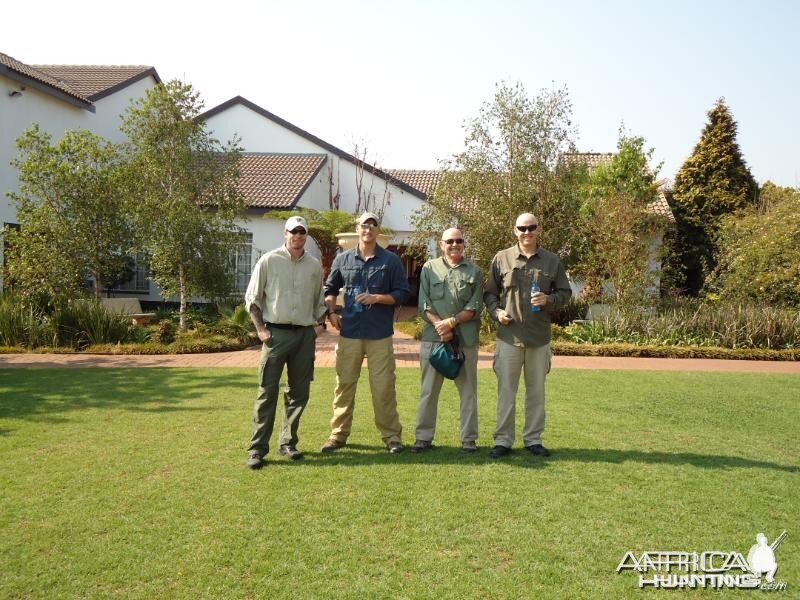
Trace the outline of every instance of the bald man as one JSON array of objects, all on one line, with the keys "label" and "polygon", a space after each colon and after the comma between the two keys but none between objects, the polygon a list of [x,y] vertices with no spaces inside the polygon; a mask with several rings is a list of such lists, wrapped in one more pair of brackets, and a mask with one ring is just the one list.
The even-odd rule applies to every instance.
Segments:
[{"label": "bald man", "polygon": [[427,261],[420,274],[419,309],[423,317],[424,326],[420,350],[421,392],[417,417],[415,442],[411,448],[411,452],[423,452],[432,448],[436,425],[438,401],[444,377],[430,365],[429,358],[434,345],[441,341],[451,341],[456,334],[466,359],[454,382],[460,396],[460,434],[462,451],[470,453],[477,451],[478,426],[477,403],[477,371],[480,313],[482,305],[482,275],[479,268],[464,257],[465,247],[464,237],[459,229],[451,228],[443,232],[439,243],[441,257]]},{"label": "bald man", "polygon": [[[491,263],[484,298],[489,315],[499,323],[493,367],[497,378],[498,391],[497,410],[497,423],[494,434],[494,447],[490,453],[491,458],[500,458],[509,454],[515,439],[515,401],[521,373],[524,372],[525,390],[525,418],[522,433],[524,447],[535,456],[546,457],[551,453],[541,442],[545,424],[545,379],[550,369],[551,312],[568,301],[571,295],[571,289],[559,256],[540,247],[538,241],[543,230],[536,216],[530,213],[523,213],[517,217],[513,230],[518,242],[511,247],[496,254]],[[533,285],[534,281],[538,286],[538,292]]]}]

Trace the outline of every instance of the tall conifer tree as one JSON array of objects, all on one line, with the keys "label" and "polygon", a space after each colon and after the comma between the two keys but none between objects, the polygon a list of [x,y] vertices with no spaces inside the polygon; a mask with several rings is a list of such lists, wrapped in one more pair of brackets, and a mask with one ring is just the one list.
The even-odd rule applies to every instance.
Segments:
[{"label": "tall conifer tree", "polygon": [[717,261],[715,239],[723,216],[756,203],[758,186],[745,161],[736,139],[737,125],[724,99],[720,98],[708,114],[708,121],[692,154],[684,163],[677,174],[671,196],[672,207],[676,217],[676,228],[671,244],[671,256],[667,262],[673,285],[695,296],[702,290],[706,277],[714,270]]}]

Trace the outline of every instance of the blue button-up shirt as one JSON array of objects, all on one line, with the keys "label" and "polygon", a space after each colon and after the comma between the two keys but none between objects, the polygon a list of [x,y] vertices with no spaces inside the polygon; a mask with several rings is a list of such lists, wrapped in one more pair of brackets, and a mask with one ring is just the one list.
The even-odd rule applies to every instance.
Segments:
[{"label": "blue button-up shirt", "polygon": [[[395,308],[408,300],[410,293],[409,285],[400,260],[398,256],[376,244],[374,256],[365,261],[358,252],[358,248],[342,252],[335,257],[324,288],[324,296],[338,296],[341,289],[345,295],[341,333],[343,337],[357,339],[381,339],[393,335],[393,324]],[[378,294],[389,294],[395,299],[395,305],[376,304],[355,306],[354,297],[363,292]]]}]

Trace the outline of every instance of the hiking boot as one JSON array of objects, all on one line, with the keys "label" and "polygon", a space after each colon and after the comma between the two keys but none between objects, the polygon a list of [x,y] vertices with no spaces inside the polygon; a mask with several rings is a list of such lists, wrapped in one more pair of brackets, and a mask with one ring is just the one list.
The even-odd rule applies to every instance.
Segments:
[{"label": "hiking boot", "polygon": [[256,451],[251,451],[248,455],[248,459],[246,463],[247,467],[254,470],[261,469],[264,465],[264,461],[260,453]]},{"label": "hiking boot", "polygon": [[280,455],[284,456],[291,460],[299,460],[303,458],[303,454],[299,451],[293,446],[287,445],[281,445],[279,451]]},{"label": "hiking boot", "polygon": [[321,452],[326,453],[332,453],[341,448],[346,447],[346,441],[341,441],[334,438],[329,438],[324,444],[321,449]]},{"label": "hiking boot", "polygon": [[551,455],[551,452],[541,444],[535,444],[526,446],[526,450],[537,456],[547,457]]},{"label": "hiking boot", "polygon": [[511,448],[501,445],[495,445],[488,455],[492,458],[500,458],[505,456],[511,453]]},{"label": "hiking boot", "polygon": [[463,441],[462,444],[462,451],[466,453],[473,453],[478,451],[478,447],[475,441]]},{"label": "hiking boot", "polygon": [[392,441],[387,444],[387,448],[390,453],[394,454],[398,454],[404,451],[405,447],[403,445],[400,441]]},{"label": "hiking boot", "polygon": [[417,439],[410,448],[411,453],[421,453],[427,450],[431,450],[433,446],[431,441]]}]

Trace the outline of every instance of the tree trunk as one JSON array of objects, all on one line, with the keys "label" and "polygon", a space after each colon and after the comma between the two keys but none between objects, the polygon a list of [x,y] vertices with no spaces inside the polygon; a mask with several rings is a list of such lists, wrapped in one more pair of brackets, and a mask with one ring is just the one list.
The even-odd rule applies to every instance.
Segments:
[{"label": "tree trunk", "polygon": [[179,327],[181,332],[187,331],[187,313],[186,286],[186,277],[182,266],[179,269],[180,300],[179,321]]},{"label": "tree trunk", "polygon": [[95,286],[95,299],[100,303],[102,295],[101,292],[103,282],[102,281],[102,277],[99,272],[94,272]]}]

